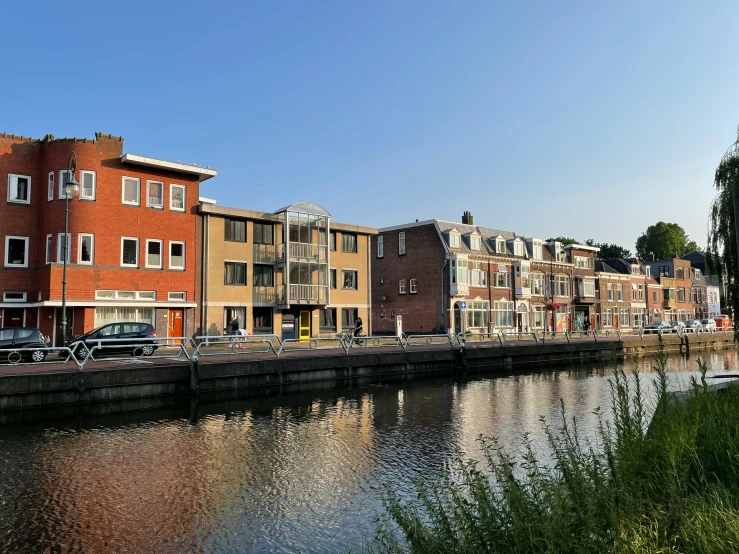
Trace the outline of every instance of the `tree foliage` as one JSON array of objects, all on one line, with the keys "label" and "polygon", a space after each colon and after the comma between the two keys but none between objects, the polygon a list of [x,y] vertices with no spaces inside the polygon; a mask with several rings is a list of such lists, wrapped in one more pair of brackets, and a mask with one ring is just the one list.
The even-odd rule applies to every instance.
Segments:
[{"label": "tree foliage", "polygon": [[614,243],[613,244],[603,243],[599,243],[592,239],[585,240],[586,245],[599,248],[600,249],[596,256],[599,258],[605,259],[614,258],[627,258],[631,257],[631,251]]},{"label": "tree foliage", "polygon": [[[707,260],[707,268],[710,274],[725,278],[726,285],[725,290],[726,303],[733,317],[739,313],[739,257],[737,253],[735,217],[733,206],[733,192],[739,185],[739,129],[737,140],[726,152],[716,170],[714,184],[718,193],[710,209],[710,226],[708,238]],[[735,329],[735,339],[739,340],[739,329]]]},{"label": "tree foliage", "polygon": [[568,237],[564,237],[560,236],[553,240],[562,243],[564,246],[572,244],[576,244],[580,243],[576,239]]},{"label": "tree foliage", "polygon": [[659,221],[657,224],[649,226],[646,230],[636,241],[636,248],[637,256],[641,258],[646,258],[651,254],[655,255],[655,259],[665,259],[683,255],[696,250],[701,250],[695,241],[690,240],[682,227],[675,223],[667,223]]}]

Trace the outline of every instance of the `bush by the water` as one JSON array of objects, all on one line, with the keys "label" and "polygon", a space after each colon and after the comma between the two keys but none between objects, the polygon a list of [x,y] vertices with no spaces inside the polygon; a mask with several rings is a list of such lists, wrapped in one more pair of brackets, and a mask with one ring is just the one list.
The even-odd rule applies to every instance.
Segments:
[{"label": "bush by the water", "polygon": [[568,421],[562,405],[563,424],[556,429],[545,427],[550,451],[543,461],[529,444],[525,456],[513,457],[493,439],[482,439],[485,455],[482,462],[469,461],[459,452],[452,469],[443,475],[415,480],[416,498],[404,501],[389,489],[384,494],[385,517],[380,519],[375,539],[365,547],[374,552],[445,553],[642,553],[704,553],[739,552],[739,387],[730,386],[717,393],[709,391],[705,380],[706,366],[699,360],[701,380],[692,379],[691,390],[680,399],[667,390],[667,361],[663,350],[656,356],[654,390],[646,393],[640,389],[638,372],[632,380],[620,369],[614,369],[611,381],[612,421],[601,421],[595,440],[581,438],[575,421]]}]

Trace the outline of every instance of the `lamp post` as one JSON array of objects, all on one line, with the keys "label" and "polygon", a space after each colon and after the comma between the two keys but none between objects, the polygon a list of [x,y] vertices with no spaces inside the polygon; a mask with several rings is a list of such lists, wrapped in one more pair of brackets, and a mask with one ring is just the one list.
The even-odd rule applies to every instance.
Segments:
[{"label": "lamp post", "polygon": [[69,234],[68,230],[69,210],[69,197],[76,197],[79,192],[80,187],[79,183],[75,180],[75,175],[77,163],[77,157],[76,152],[72,151],[69,158],[67,171],[64,185],[65,191],[65,222],[64,237],[63,260],[62,299],[62,310],[60,326],[61,346],[66,346],[67,338],[66,294],[67,274],[67,264],[69,253]]}]

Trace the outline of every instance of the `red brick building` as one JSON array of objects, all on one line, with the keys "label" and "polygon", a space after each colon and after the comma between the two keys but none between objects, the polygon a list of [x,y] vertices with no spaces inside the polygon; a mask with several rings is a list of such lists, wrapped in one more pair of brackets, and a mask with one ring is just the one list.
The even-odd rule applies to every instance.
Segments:
[{"label": "red brick building", "polygon": [[55,139],[51,134],[40,140],[4,134],[0,135],[0,315],[0,326],[37,326],[54,344],[58,343],[61,313],[66,171],[71,151],[77,154],[76,180],[81,184],[79,196],[69,199],[69,246],[67,270],[67,314],[71,335],[80,334],[104,323],[136,320],[154,324],[159,336],[181,336],[195,332],[197,277],[196,267],[199,193],[199,182],[217,175],[215,170],[123,153],[123,138],[97,133],[94,139]]}]

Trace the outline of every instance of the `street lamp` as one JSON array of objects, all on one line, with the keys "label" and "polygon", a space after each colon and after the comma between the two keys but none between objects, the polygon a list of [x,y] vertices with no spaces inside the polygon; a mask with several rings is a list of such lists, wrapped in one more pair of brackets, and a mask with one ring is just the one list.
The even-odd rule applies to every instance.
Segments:
[{"label": "street lamp", "polygon": [[66,346],[67,338],[66,294],[67,274],[67,262],[69,254],[69,235],[68,230],[69,208],[69,197],[76,197],[79,192],[80,184],[75,180],[75,176],[77,163],[77,157],[76,152],[72,151],[69,158],[67,171],[64,185],[65,191],[65,222],[64,237],[63,260],[62,299],[62,310],[60,326],[61,344],[62,347]]}]

